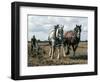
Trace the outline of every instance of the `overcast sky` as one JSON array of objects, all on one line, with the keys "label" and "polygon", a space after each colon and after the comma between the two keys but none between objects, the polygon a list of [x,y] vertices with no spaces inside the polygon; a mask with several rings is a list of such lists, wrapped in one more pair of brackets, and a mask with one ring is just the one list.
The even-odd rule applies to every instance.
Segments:
[{"label": "overcast sky", "polygon": [[65,16],[67,17],[59,16],[46,16],[32,15],[28,15],[28,40],[29,42],[34,34],[38,40],[39,39],[43,41],[44,40],[48,40],[48,36],[50,29],[53,29],[54,27],[54,25],[59,24],[64,25],[64,33],[66,31],[73,30],[75,28],[76,24],[78,25],[82,25],[81,40],[82,41],[83,41],[87,40],[88,36],[87,33],[88,35],[88,18],[86,17],[69,17]]}]

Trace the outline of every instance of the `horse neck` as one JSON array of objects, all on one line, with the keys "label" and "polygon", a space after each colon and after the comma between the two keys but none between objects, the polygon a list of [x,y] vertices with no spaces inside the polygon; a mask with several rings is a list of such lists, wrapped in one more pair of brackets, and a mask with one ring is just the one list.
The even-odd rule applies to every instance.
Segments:
[{"label": "horse neck", "polygon": [[56,30],[52,30],[50,33],[48,38],[51,39],[55,39],[56,37]]},{"label": "horse neck", "polygon": [[77,33],[79,32],[76,32],[77,37],[80,41],[80,38],[81,32]]}]

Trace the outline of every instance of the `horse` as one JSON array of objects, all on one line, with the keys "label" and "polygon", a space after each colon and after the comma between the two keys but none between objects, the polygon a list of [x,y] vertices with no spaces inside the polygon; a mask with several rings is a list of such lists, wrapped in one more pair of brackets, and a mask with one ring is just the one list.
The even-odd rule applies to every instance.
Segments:
[{"label": "horse", "polygon": [[82,25],[76,25],[76,26],[73,31],[69,31],[64,33],[64,44],[63,42],[64,46],[64,49],[68,48],[67,49],[67,53],[65,54],[69,54],[70,52],[68,51],[72,48],[69,47],[72,46],[73,52],[73,56],[75,56],[75,52],[77,48],[80,41],[81,31],[81,29]]},{"label": "horse", "polygon": [[59,25],[55,25],[54,28],[50,33],[48,37],[50,47],[49,56],[51,56],[51,60],[52,59],[55,53],[55,48],[58,47],[57,50],[58,48],[58,52],[57,59],[59,59],[60,51],[60,49],[63,43],[63,27],[65,26],[61,26],[61,28]]},{"label": "horse", "polygon": [[38,50],[38,43],[35,37],[35,35],[33,35],[33,37],[31,39],[31,51],[33,54],[33,51],[36,51],[37,54]]}]

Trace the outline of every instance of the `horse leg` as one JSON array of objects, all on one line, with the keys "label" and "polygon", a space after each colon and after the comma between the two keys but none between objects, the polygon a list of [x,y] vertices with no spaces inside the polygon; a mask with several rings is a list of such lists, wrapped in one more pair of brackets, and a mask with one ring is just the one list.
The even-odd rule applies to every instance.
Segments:
[{"label": "horse leg", "polygon": [[55,49],[53,45],[51,51],[52,51],[51,58],[52,60],[54,53]]},{"label": "horse leg", "polygon": [[58,47],[58,54],[57,59],[59,59],[60,55],[60,47]]},{"label": "horse leg", "polygon": [[75,52],[78,46],[78,45],[77,43],[74,47],[74,54],[75,56]]},{"label": "horse leg", "polygon": [[67,56],[70,52],[69,53],[70,45],[68,43],[67,48],[67,54],[66,52]]},{"label": "horse leg", "polygon": [[75,46],[75,51],[77,49],[78,45],[77,43]]},{"label": "horse leg", "polygon": [[62,46],[63,56],[66,57],[65,50],[66,45],[65,47],[64,44]]},{"label": "horse leg", "polygon": [[72,45],[73,51],[73,56],[75,56],[75,52],[77,47],[78,46]]},{"label": "horse leg", "polygon": [[51,54],[52,46],[51,48],[50,46],[49,56],[50,58]]}]

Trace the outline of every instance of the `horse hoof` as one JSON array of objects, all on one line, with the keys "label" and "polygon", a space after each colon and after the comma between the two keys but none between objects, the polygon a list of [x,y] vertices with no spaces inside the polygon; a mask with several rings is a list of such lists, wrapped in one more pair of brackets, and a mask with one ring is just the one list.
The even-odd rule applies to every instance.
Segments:
[{"label": "horse hoof", "polygon": [[63,57],[66,57],[66,55],[63,55]]},{"label": "horse hoof", "polygon": [[52,58],[51,56],[50,60],[54,59]]},{"label": "horse hoof", "polygon": [[57,61],[58,60],[61,58],[57,57]]}]

